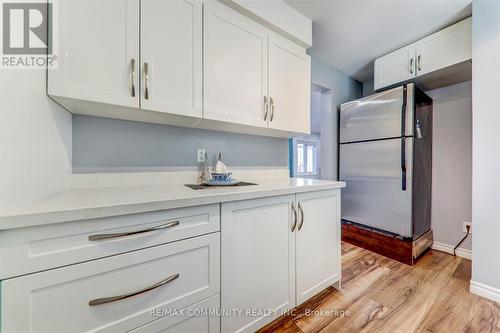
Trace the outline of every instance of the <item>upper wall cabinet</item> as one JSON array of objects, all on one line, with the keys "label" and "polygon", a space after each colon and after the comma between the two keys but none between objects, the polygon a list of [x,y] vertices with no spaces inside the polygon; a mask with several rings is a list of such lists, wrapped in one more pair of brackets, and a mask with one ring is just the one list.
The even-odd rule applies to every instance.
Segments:
[{"label": "upper wall cabinet", "polygon": [[51,95],[129,107],[139,107],[138,76],[133,74],[138,72],[139,64],[139,1],[115,0],[117,1],[57,1],[57,34],[59,49],[58,68],[49,70],[48,75],[48,93]]},{"label": "upper wall cabinet", "polygon": [[415,43],[416,49],[416,63],[418,75],[423,75],[457,63],[472,59],[472,18],[467,19],[429,36]]},{"label": "upper wall cabinet", "polygon": [[468,18],[403,48],[375,60],[374,69],[375,73],[374,82],[374,89],[378,90],[412,80],[416,82],[422,89],[432,89],[472,79],[471,77],[472,42],[471,38],[472,26],[472,18]]},{"label": "upper wall cabinet", "polygon": [[219,2],[205,3],[204,39],[204,118],[209,119],[265,127],[272,129],[300,133],[309,133],[310,125],[310,59],[304,48],[287,39],[282,37]]},{"label": "upper wall cabinet", "polygon": [[131,0],[106,1],[58,1],[59,42],[61,55],[58,68],[49,71],[48,91],[50,95],[129,107],[172,114],[202,117],[202,3],[197,0],[172,0],[166,1],[150,0],[135,1]]},{"label": "upper wall cabinet", "polygon": [[[270,136],[287,137],[296,133],[309,133],[310,58],[306,53],[309,20],[290,9],[286,3],[275,1],[282,8],[289,8],[295,15],[293,20],[283,21],[283,11],[265,11],[266,6],[252,5],[249,10],[242,7],[244,3],[231,1],[173,0],[115,0],[93,1],[56,1],[55,17],[60,58],[58,68],[48,70],[48,94],[71,112],[113,118]],[[280,28],[274,28],[273,18],[280,22]],[[263,18],[257,13],[266,13]]]},{"label": "upper wall cabinet", "polygon": [[201,0],[141,0],[141,74],[142,78],[141,109],[197,117],[202,117],[202,5]]},{"label": "upper wall cabinet", "polygon": [[375,60],[374,79],[374,89],[378,89],[395,83],[409,80],[415,77],[415,45],[413,44],[395,51],[385,56]]},{"label": "upper wall cabinet", "polygon": [[268,33],[266,28],[228,7],[216,2],[205,3],[204,13],[204,116],[208,119],[232,122],[262,127],[267,127],[267,121],[265,117],[265,103],[268,87],[267,74]]},{"label": "upper wall cabinet", "polygon": [[296,132],[307,133],[310,131],[310,68],[311,67],[310,56],[306,55],[305,50],[288,40],[276,34],[270,34],[269,41],[269,119],[269,127],[271,128],[284,130],[288,129]]}]

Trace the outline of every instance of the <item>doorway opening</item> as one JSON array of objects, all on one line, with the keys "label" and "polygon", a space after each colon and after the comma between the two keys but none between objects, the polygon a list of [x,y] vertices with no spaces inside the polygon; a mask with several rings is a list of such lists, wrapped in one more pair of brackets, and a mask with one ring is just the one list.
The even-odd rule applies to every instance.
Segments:
[{"label": "doorway opening", "polygon": [[289,141],[289,165],[291,177],[300,178],[320,179],[333,180],[337,179],[337,165],[336,161],[337,153],[336,143],[337,139],[336,134],[336,124],[337,118],[334,107],[333,92],[329,89],[320,86],[312,83],[311,91],[310,124],[310,135],[293,137]]}]

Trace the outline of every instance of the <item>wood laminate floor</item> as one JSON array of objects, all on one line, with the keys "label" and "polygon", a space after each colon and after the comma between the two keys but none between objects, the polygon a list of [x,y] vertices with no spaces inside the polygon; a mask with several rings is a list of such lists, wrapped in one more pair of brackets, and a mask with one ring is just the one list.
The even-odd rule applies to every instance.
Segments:
[{"label": "wood laminate floor", "polygon": [[295,332],[399,332],[403,333],[416,332],[500,332],[500,304],[469,293],[469,282],[471,275],[471,261],[437,251],[429,251],[412,267],[349,244],[342,243],[342,292],[329,287],[299,308],[294,316],[282,317],[260,330],[259,333],[270,332],[290,333]]}]

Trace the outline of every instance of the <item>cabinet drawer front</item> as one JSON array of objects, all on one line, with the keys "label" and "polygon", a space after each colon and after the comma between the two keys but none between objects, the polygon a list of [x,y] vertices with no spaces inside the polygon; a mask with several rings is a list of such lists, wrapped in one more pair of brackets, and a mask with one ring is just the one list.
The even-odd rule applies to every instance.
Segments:
[{"label": "cabinet drawer front", "polygon": [[[219,204],[215,204],[139,214],[113,217],[27,228],[8,230],[0,232],[0,260],[2,267],[0,274],[0,279],[4,279],[25,274],[104,257],[200,235],[219,230],[220,220]],[[103,235],[108,235],[108,237],[98,237]]]},{"label": "cabinet drawer front", "polygon": [[205,314],[220,308],[220,293],[207,299],[188,307],[175,312],[171,315],[167,316],[138,328],[129,333],[203,333],[220,333],[220,318],[217,316],[210,316]]},{"label": "cabinet drawer front", "polygon": [[[199,237],[70,266],[2,281],[2,323],[1,332],[100,332],[105,331],[122,332],[139,327],[155,320],[154,309],[158,308],[171,309],[179,309],[219,293],[220,289],[220,244],[219,233]],[[96,300],[135,293],[134,296],[115,301],[101,302]],[[177,278],[160,286],[153,288],[158,283],[178,274]],[[91,306],[95,303],[104,303]]]}]

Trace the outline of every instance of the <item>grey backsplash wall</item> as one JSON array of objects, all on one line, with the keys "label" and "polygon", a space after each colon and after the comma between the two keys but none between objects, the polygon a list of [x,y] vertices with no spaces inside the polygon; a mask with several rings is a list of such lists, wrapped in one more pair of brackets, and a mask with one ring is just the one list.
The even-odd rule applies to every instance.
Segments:
[{"label": "grey backsplash wall", "polygon": [[197,167],[196,156],[196,148],[206,148],[209,155],[209,160],[213,165],[218,151],[222,152],[224,161],[228,166],[259,167],[288,167],[288,146],[287,139],[229,133],[199,129],[177,127],[87,116],[73,115],[73,173],[128,171],[147,171],[167,169],[184,169]]},{"label": "grey backsplash wall", "polygon": [[[192,169],[197,168],[196,155],[196,148],[206,148],[210,161],[213,165],[216,154],[221,150],[225,162],[230,166],[263,168],[270,167],[288,167],[288,140],[277,138],[229,133],[199,129],[177,127],[94,117],[78,115],[73,115],[73,173],[132,171],[142,171]],[[346,101],[360,97],[362,92],[362,84],[343,73],[313,58],[312,63],[312,82],[333,91],[337,105]],[[336,134],[333,139],[333,148],[336,152]]]}]

